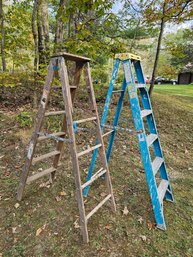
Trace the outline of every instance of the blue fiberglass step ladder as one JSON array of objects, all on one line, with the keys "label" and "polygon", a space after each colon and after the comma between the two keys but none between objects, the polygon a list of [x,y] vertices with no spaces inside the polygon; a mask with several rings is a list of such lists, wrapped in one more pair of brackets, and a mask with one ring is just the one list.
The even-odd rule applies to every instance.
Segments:
[{"label": "blue fiberglass step ladder", "polygon": [[[110,137],[106,154],[107,156],[107,161],[109,161],[115,136],[122,107],[125,93],[127,91],[129,96],[132,114],[140,148],[140,150],[144,167],[149,191],[153,207],[154,214],[157,225],[158,228],[165,230],[166,228],[163,211],[163,199],[173,202],[172,190],[170,184],[167,173],[164,159],[159,139],[153,114],[150,100],[146,85],[140,61],[142,60],[139,56],[128,53],[124,53],[120,54],[116,54],[114,67],[109,87],[103,112],[101,120],[101,130],[103,131],[105,127],[105,123],[109,108],[111,98],[113,93],[120,93],[112,128],[113,129],[102,136],[110,135]],[[124,72],[124,78],[121,90],[113,90],[120,63],[122,63]],[[93,154],[88,175],[88,182],[91,178],[98,152],[97,148],[93,153]],[[152,160],[149,147],[153,147],[155,157],[153,161]],[[86,187],[84,191],[84,196],[87,196],[89,187]],[[148,131],[146,134],[144,121],[146,119]],[[143,108],[141,110],[139,98],[141,98]],[[156,173],[159,177],[159,185],[158,185]],[[137,83],[135,83],[135,78],[134,74],[136,75]]]}]

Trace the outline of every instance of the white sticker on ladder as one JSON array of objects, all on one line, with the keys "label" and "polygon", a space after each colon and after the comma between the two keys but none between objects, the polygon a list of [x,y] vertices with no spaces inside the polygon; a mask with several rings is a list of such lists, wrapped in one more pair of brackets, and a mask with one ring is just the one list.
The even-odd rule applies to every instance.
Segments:
[{"label": "white sticker on ladder", "polygon": [[128,62],[127,62],[123,64],[124,68],[125,75],[126,83],[131,83],[132,81],[131,73],[130,70],[130,66]]},{"label": "white sticker on ladder", "polygon": [[27,158],[30,159],[32,155],[34,145],[31,141],[28,149],[28,151]]}]

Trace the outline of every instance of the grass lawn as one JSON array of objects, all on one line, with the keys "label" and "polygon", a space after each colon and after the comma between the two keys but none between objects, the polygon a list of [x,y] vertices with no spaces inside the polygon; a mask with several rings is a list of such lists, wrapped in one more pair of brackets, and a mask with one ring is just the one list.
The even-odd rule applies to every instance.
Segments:
[{"label": "grass lawn", "polygon": [[[0,113],[0,140],[1,144],[0,159],[0,218],[0,256],[7,257],[43,257],[47,256],[66,257],[131,257],[135,256],[140,257],[146,256],[151,257],[193,257],[193,251],[193,175],[193,154],[192,150],[193,142],[193,86],[176,86],[157,85],[153,93],[152,104],[159,134],[170,177],[175,199],[174,203],[164,202],[164,210],[167,227],[166,232],[156,229],[155,223],[140,155],[136,137],[124,132],[118,132],[110,161],[110,169],[117,208],[116,214],[112,213],[106,205],[90,219],[88,224],[90,243],[86,245],[82,243],[77,223],[79,216],[74,191],[74,181],[67,147],[65,150],[65,156],[62,167],[58,170],[56,179],[53,185],[48,185],[46,177],[26,187],[25,196],[18,206],[15,196],[21,170],[25,159],[26,146],[31,134],[31,129],[21,129],[16,121],[16,116],[18,112],[6,110]],[[132,120],[128,105],[125,101],[121,119],[120,126],[132,127]],[[100,180],[93,184],[86,204],[98,199],[94,193],[100,191],[99,197],[102,192],[101,185],[104,181]],[[99,101],[97,105],[101,114],[104,103]],[[116,98],[112,103],[112,109],[115,109]],[[38,228],[42,228],[41,234],[36,235]],[[28,111],[29,106],[24,106],[23,110]],[[124,208],[128,208],[128,213],[123,213]],[[46,148],[52,147],[47,143]],[[109,114],[113,116],[113,111]]]},{"label": "grass lawn", "polygon": [[155,85],[155,89],[154,87],[155,92],[169,94],[167,95],[172,95],[186,97],[191,97],[192,99],[193,95],[193,85]]}]

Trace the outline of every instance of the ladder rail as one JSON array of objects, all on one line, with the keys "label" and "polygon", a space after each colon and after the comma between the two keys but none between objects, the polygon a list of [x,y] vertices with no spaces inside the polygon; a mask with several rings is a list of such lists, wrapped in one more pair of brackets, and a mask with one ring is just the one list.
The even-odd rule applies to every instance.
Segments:
[{"label": "ladder rail", "polygon": [[19,184],[17,191],[17,201],[21,201],[23,196],[24,190],[29,172],[29,169],[31,165],[36,145],[37,144],[38,134],[42,126],[42,123],[49,97],[51,85],[53,80],[54,74],[54,70],[53,68],[56,63],[56,59],[51,59],[51,60],[48,67],[48,71],[45,84],[44,86],[43,93],[37,115],[37,121],[35,125],[33,134],[29,144],[27,158],[25,162],[25,164],[23,168]]},{"label": "ladder rail", "polygon": [[[74,85],[73,89],[71,86],[70,89],[72,105],[74,103],[76,95],[76,90],[78,89],[80,82],[81,72],[82,74],[83,63],[76,63],[74,78],[73,85]],[[53,161],[53,167],[57,168],[58,167],[64,151],[64,142],[60,141],[57,144],[56,148],[59,152],[60,150],[60,155],[55,156],[54,160]],[[65,132],[63,136],[64,138],[67,131],[67,120],[65,115],[63,121],[62,130]],[[50,179],[52,183],[55,177],[56,171],[54,171],[53,173],[52,171],[50,178]]]},{"label": "ladder rail", "polygon": [[[118,58],[115,62],[112,74],[112,78],[111,78],[108,90],[107,95],[105,102],[105,107],[104,107],[100,123],[101,128],[101,132],[103,132],[103,125],[105,124],[109,109],[110,101],[112,96],[115,83],[119,67],[120,61]],[[92,158],[89,169],[87,177],[87,180],[89,180],[91,179],[95,164],[97,156],[98,156],[98,149],[95,149],[93,153]],[[89,187],[88,185],[84,190],[84,196],[86,197],[88,195]],[[98,144],[98,140],[96,140],[95,144]]]},{"label": "ladder rail", "polygon": [[62,93],[65,105],[66,114],[67,122],[68,133],[71,135],[72,141],[69,148],[71,153],[73,170],[75,180],[76,190],[76,197],[77,199],[80,216],[80,225],[84,242],[88,242],[89,240],[88,236],[87,223],[83,198],[81,187],[81,183],[80,172],[78,163],[78,159],[75,140],[75,135],[73,126],[73,122],[71,110],[71,106],[69,101],[71,101],[67,92],[69,85],[67,71],[64,58],[63,57],[59,57],[59,75],[61,80],[62,88]]},{"label": "ladder rail", "polygon": [[113,125],[114,129],[110,136],[110,137],[107,150],[107,161],[109,162],[110,157],[112,150],[113,145],[116,133],[116,128],[118,125],[119,119],[121,112],[123,104],[125,94],[127,87],[127,83],[126,85],[125,77],[122,85],[121,93],[119,98],[118,103],[116,110],[116,112],[114,118]]},{"label": "ladder rail", "polygon": [[[140,149],[141,154],[144,167],[149,191],[152,203],[153,203],[153,209],[155,217],[157,223],[161,228],[162,224],[165,229],[165,223],[164,216],[159,212],[156,210],[160,210],[162,207],[159,201],[159,198],[158,193],[156,189],[156,181],[154,176],[153,173],[150,154],[148,150],[148,148],[143,120],[141,116],[141,113],[139,101],[137,93],[137,89],[134,85],[128,92],[131,105],[132,113],[134,120],[135,129],[138,130],[142,130],[143,132],[138,134],[138,138]],[[128,80],[127,83],[135,84],[135,80],[132,71],[132,63],[130,60],[126,60],[123,65],[124,67],[124,73],[128,72],[127,68],[129,68],[130,76],[128,76]]]},{"label": "ladder rail", "polygon": [[[163,158],[163,153],[160,142],[157,129],[155,122],[154,116],[150,99],[149,94],[147,88],[140,88],[140,93],[144,109],[148,109],[152,110],[152,111],[151,115],[146,116],[146,118],[148,126],[149,131],[153,134],[157,134],[157,141],[156,139],[153,143],[153,145],[155,156]],[[140,61],[138,61],[134,63],[134,67],[137,77],[138,83],[141,84],[145,84],[145,79],[143,73],[142,67]],[[163,165],[160,166],[160,177],[165,180],[169,180],[168,173],[167,175],[165,160],[163,164]],[[166,195],[166,199],[170,201],[173,201],[173,194],[168,192],[167,190]],[[168,187],[169,191],[172,192],[171,186],[169,181]]]},{"label": "ladder rail", "polygon": [[[90,88],[90,92],[92,101],[93,103],[93,107],[95,111],[97,124],[98,124],[97,129],[97,138],[100,145],[101,143],[101,147],[98,150],[103,164],[103,168],[106,169],[106,174],[105,179],[109,195],[111,195],[111,208],[114,213],[116,210],[116,206],[114,197],[113,192],[110,174],[108,166],[108,161],[107,163],[106,155],[103,138],[102,135],[102,130],[100,124],[99,117],[97,109],[93,86],[91,76],[90,66],[89,63],[86,63],[84,69],[85,79],[87,87],[88,88]],[[90,180],[92,177],[91,175],[91,177]],[[113,89],[113,86],[112,87]]]}]

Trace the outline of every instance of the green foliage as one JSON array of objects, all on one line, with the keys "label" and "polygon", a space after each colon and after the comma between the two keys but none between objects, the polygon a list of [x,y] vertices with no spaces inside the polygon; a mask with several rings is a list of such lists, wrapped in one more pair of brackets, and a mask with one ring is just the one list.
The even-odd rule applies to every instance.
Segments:
[{"label": "green foliage", "polygon": [[192,28],[190,29],[182,29],[178,31],[175,33],[170,34],[165,38],[164,43],[165,47],[167,51],[171,56],[171,65],[177,69],[178,70],[184,69],[185,66],[189,64],[190,67],[193,63],[193,46],[192,42],[193,30]]},{"label": "green foliage", "polygon": [[33,124],[33,117],[32,113],[28,112],[20,112],[16,117],[16,121],[18,122],[20,127],[23,128],[30,128]]},{"label": "green foliage", "polygon": [[105,70],[106,65],[105,67],[103,66],[102,68],[100,65],[96,65],[92,70],[92,78],[95,84],[96,83],[106,83],[108,80],[108,71],[107,67]]},{"label": "green foliage", "polygon": [[165,54],[161,54],[159,59],[157,71],[157,76],[161,76],[171,79],[175,79],[177,75],[177,69],[173,66],[171,64],[171,60],[170,62],[171,56],[166,52],[163,53]]},{"label": "green foliage", "polygon": [[32,67],[33,47],[33,39],[31,29],[31,5],[25,1],[21,2],[15,1],[13,4],[4,6],[5,12],[5,52],[6,58],[8,62],[8,69],[16,70],[14,69],[17,68],[29,69]]}]

